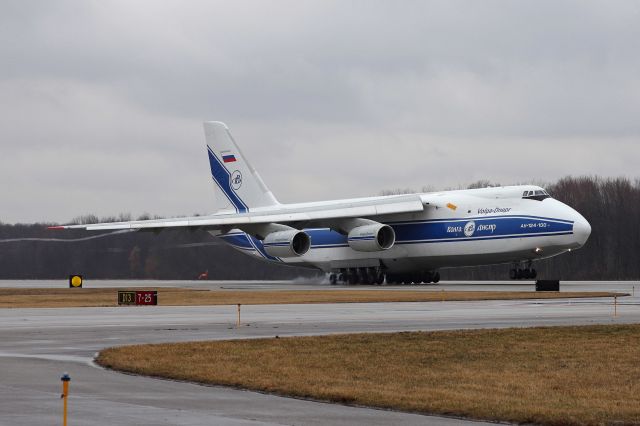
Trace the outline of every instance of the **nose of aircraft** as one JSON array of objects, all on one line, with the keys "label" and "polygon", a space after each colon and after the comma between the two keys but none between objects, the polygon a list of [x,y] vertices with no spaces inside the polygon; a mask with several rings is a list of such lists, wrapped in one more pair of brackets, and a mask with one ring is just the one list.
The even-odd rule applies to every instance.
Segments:
[{"label": "nose of aircraft", "polygon": [[589,237],[591,233],[591,227],[587,220],[583,216],[576,212],[576,218],[574,222],[573,230],[576,241],[581,247],[585,244]]}]

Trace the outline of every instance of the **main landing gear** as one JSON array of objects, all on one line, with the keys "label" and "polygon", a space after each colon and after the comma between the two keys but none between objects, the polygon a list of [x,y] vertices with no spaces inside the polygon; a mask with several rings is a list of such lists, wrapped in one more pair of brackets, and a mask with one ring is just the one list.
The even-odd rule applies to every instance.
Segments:
[{"label": "main landing gear", "polygon": [[329,276],[330,283],[333,285],[337,284],[338,282],[348,284],[358,284],[358,283],[371,285],[376,284],[380,285],[384,282],[385,276],[383,270],[379,267],[368,267],[364,268],[349,268],[341,269],[339,273],[331,273]]},{"label": "main landing gear", "polygon": [[375,284],[379,285],[384,283],[386,277],[387,284],[419,284],[438,283],[440,280],[440,274],[436,271],[425,271],[413,273],[393,274],[385,274],[383,270],[379,267],[371,267],[367,268],[349,268],[341,269],[339,273],[335,272],[329,275],[329,281],[333,286],[339,283],[350,284],[366,284],[371,285]]},{"label": "main landing gear", "polygon": [[521,268],[517,263],[510,271],[509,275],[511,280],[530,279],[537,279],[537,273],[536,269],[532,268],[532,261],[528,261],[525,268]]},{"label": "main landing gear", "polygon": [[387,284],[421,284],[438,283],[440,280],[440,276],[439,272],[435,271],[424,271],[420,272],[413,273],[395,274],[387,274]]}]

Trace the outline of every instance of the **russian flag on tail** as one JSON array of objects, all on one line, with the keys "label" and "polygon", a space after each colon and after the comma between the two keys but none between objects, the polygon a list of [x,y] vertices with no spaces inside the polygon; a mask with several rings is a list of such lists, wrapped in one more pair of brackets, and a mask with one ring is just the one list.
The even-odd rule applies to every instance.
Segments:
[{"label": "russian flag on tail", "polygon": [[226,153],[228,154],[222,154],[222,158],[224,163],[236,162],[237,161],[235,155]]}]

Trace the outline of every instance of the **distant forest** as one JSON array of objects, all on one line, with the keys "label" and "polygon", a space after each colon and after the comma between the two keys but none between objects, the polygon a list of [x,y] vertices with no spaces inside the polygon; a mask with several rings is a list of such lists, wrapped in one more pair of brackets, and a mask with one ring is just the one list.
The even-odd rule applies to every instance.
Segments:
[{"label": "distant forest", "polygon": [[[238,252],[201,230],[191,231],[166,230],[156,234],[152,232],[117,232],[105,237],[93,238],[101,234],[84,231],[53,231],[45,229],[47,224],[0,224],[0,279],[61,279],[73,273],[81,273],[91,279],[194,279],[207,270],[210,279],[318,279],[324,275],[312,270],[263,262]],[[568,280],[628,280],[640,278],[640,180],[631,181],[625,178],[567,177],[545,187],[553,197],[575,208],[589,221],[592,227],[591,237],[583,249],[534,263],[540,278],[556,278]],[[475,280],[508,279],[509,264],[492,266],[448,269],[440,270],[443,280]],[[97,221],[98,217],[87,216],[75,219],[86,223]],[[129,220],[127,215],[103,220]],[[486,186],[490,182],[478,182],[468,187]],[[59,239],[83,239],[75,242],[64,242]]]}]

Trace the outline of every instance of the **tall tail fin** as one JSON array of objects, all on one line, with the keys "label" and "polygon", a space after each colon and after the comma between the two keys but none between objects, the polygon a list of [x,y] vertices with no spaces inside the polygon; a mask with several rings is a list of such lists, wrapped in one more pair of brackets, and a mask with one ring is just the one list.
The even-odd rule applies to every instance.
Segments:
[{"label": "tall tail fin", "polygon": [[220,122],[205,122],[204,127],[212,176],[215,183],[216,193],[216,207],[220,210],[231,208],[240,213],[249,211],[254,208],[277,205],[278,203],[272,193],[266,186],[257,172],[245,158],[231,135],[227,126]]}]

